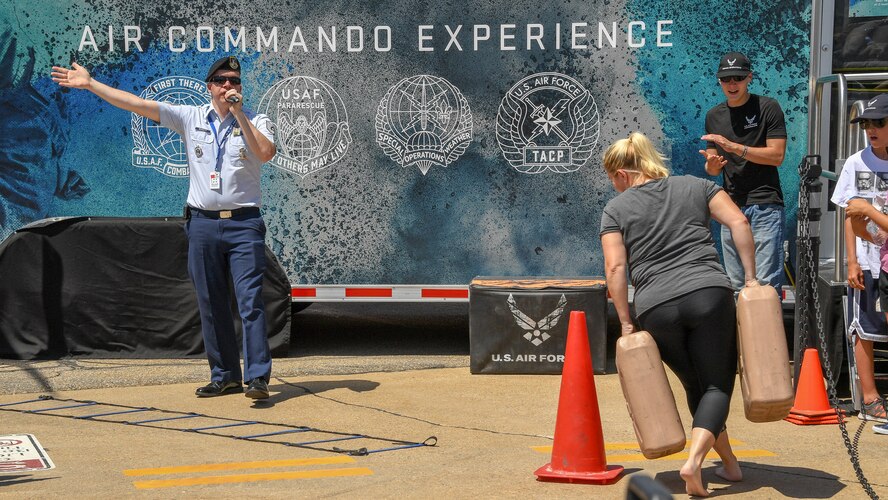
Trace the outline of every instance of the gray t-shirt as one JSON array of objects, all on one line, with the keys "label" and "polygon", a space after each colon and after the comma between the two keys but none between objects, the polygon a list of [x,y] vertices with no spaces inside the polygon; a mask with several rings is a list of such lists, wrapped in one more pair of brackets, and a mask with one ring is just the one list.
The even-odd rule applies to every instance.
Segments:
[{"label": "gray t-shirt", "polygon": [[608,202],[602,214],[600,233],[620,232],[626,247],[630,280],[635,289],[634,299],[636,314],[640,316],[649,309],[664,302],[699,289],[709,287],[721,287],[731,289],[731,284],[722,267],[711,235],[709,201],[722,189],[711,181],[691,176],[677,176],[653,180],[642,185],[630,188]]}]

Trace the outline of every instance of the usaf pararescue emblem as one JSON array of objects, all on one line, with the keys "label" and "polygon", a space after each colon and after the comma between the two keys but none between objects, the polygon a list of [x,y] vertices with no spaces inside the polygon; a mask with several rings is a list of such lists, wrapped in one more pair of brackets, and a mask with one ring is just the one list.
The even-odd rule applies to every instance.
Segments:
[{"label": "usaf pararescue emblem", "polygon": [[592,154],[599,137],[600,119],[596,104],[590,92],[574,79],[560,73],[539,73],[527,77],[515,84],[502,100],[497,116],[497,138],[504,157],[519,172],[533,174],[546,172],[565,173],[573,172],[584,166]]},{"label": "usaf pararescue emblem", "polygon": [[[134,113],[132,119],[132,134],[133,140],[132,161],[133,166],[141,168],[153,168],[167,176],[176,177],[187,177],[189,173],[187,159],[187,152],[179,134],[148,119]],[[193,78],[180,76],[171,76],[153,81],[139,96],[143,98],[178,105],[202,106],[210,102],[210,97],[204,82]]]},{"label": "usaf pararescue emblem", "polygon": [[283,170],[305,176],[330,166],[342,159],[352,142],[346,109],[342,100],[336,91],[324,81],[306,76],[294,76],[278,82],[267,91],[261,100],[257,112],[266,114],[271,121],[270,130],[275,136],[277,155],[268,163]]},{"label": "usaf pararescue emblem", "polygon": [[389,157],[403,167],[416,165],[424,176],[433,165],[447,167],[461,156],[472,140],[472,116],[468,102],[458,88],[443,78],[427,75],[419,75],[403,79],[389,89],[378,106],[376,117],[376,131],[377,143]]}]

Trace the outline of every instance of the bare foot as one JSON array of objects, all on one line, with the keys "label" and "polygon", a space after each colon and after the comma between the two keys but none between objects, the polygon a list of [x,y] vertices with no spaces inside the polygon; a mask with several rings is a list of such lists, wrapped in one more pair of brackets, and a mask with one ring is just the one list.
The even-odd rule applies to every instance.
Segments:
[{"label": "bare foot", "polygon": [[699,467],[694,467],[693,464],[686,463],[680,470],[680,475],[686,483],[686,493],[690,496],[708,497],[709,493],[703,485],[701,470]]},{"label": "bare foot", "polygon": [[732,463],[722,461],[722,466],[717,468],[715,471],[716,475],[726,480],[733,482],[738,482],[742,480],[743,476],[739,464],[735,458]]},{"label": "bare foot", "polygon": [[726,429],[718,436],[714,446],[714,449],[720,457],[722,464],[715,471],[716,475],[729,481],[736,482],[742,480],[742,472],[738,461],[731,448]]}]

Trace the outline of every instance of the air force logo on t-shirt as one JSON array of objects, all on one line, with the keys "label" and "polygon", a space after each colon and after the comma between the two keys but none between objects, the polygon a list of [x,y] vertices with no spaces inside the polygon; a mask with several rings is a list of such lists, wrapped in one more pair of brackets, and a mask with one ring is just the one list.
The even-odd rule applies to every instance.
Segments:
[{"label": "air force logo on t-shirt", "polygon": [[744,126],[744,130],[752,129],[753,128],[757,128],[759,125],[758,117],[757,115],[753,115],[751,116],[747,116],[745,117],[746,123]]}]

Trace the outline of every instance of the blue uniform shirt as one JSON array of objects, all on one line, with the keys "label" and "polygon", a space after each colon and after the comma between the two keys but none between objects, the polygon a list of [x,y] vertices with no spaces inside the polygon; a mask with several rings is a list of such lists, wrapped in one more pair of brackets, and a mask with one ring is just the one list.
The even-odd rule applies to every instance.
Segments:
[{"label": "blue uniform shirt", "polygon": [[[197,107],[160,102],[160,124],[179,133],[182,139],[188,159],[190,179],[187,203],[191,207],[207,210],[228,210],[244,207],[261,207],[260,183],[262,162],[249,149],[240,128],[230,112],[220,124],[218,115],[210,104]],[[244,113],[262,135],[274,142],[274,128],[268,116],[244,109]],[[222,182],[219,189],[211,189],[211,174],[217,170]]]}]

